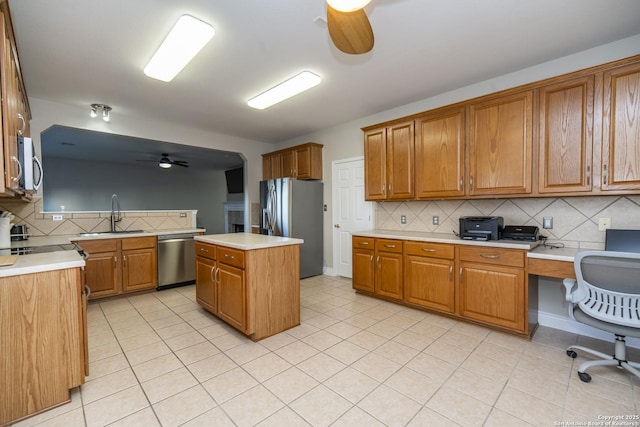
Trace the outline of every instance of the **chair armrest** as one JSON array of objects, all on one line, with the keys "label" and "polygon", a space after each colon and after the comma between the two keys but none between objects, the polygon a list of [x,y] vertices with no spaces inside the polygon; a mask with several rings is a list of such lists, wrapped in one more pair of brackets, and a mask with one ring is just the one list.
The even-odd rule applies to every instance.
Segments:
[{"label": "chair armrest", "polygon": [[583,299],[585,295],[580,295],[579,288],[577,280],[569,278],[565,278],[563,281],[563,284],[566,290],[565,299],[570,302],[577,303]]}]

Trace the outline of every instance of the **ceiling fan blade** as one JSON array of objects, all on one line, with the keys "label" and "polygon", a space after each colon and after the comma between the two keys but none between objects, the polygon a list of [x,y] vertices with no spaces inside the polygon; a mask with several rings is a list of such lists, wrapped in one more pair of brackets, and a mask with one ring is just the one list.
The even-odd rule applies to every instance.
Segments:
[{"label": "ceiling fan blade", "polygon": [[189,167],[186,161],[172,161],[171,164],[174,165],[185,167]]},{"label": "ceiling fan blade", "polygon": [[368,52],[373,48],[374,40],[373,32],[369,20],[363,8],[352,12],[341,12],[334,9],[327,4],[327,23],[330,36],[335,46],[341,51],[348,54],[362,54]]}]

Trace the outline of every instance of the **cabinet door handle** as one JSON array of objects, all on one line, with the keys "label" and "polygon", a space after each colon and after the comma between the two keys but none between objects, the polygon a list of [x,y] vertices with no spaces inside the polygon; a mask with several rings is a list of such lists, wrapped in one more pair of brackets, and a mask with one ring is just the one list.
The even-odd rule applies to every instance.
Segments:
[{"label": "cabinet door handle", "polygon": [[377,267],[380,268],[380,258],[381,257],[377,256],[376,263],[377,263]]},{"label": "cabinet door handle", "polygon": [[235,256],[227,254],[225,254],[224,257],[228,259],[234,259],[235,257]]},{"label": "cabinet door handle", "polygon": [[500,255],[494,255],[480,254],[480,257],[484,258],[493,259],[499,259],[500,257]]},{"label": "cabinet door handle", "polygon": [[21,127],[17,132],[19,136],[22,136],[26,127],[26,121],[22,114],[20,113],[18,113],[18,119],[20,119],[22,123]]},{"label": "cabinet door handle", "polygon": [[214,275],[215,268],[216,267],[212,266],[210,272],[210,277],[212,282],[215,283],[215,273]]},{"label": "cabinet door handle", "polygon": [[123,256],[123,267],[127,266],[126,265],[126,256]]},{"label": "cabinet door handle", "polygon": [[453,267],[454,266],[450,265],[449,274],[449,280],[452,281],[453,281]]},{"label": "cabinet door handle", "polygon": [[362,245],[367,245],[370,243],[365,241],[360,241],[359,244]]},{"label": "cabinet door handle", "polygon": [[19,182],[21,178],[23,173],[22,169],[22,165],[19,160],[16,156],[11,156],[11,160],[17,163],[18,167],[18,174],[16,177],[12,177],[12,180],[15,182]]},{"label": "cabinet door handle", "polygon": [[586,181],[587,185],[590,185],[590,172],[591,168],[590,165],[587,165],[586,168]]},{"label": "cabinet door handle", "polygon": [[459,282],[462,283],[463,279],[463,270],[461,267],[459,270]]},{"label": "cabinet door handle", "polygon": [[422,248],[422,251],[427,252],[434,253],[432,252],[437,252],[437,250],[436,249],[428,248]]},{"label": "cabinet door handle", "polygon": [[209,252],[208,249],[202,248],[200,248],[200,251],[203,252],[207,253]]},{"label": "cabinet door handle", "polygon": [[382,194],[385,195],[386,195],[386,186],[383,182],[382,184]]},{"label": "cabinet door handle", "polygon": [[461,177],[459,181],[459,190],[462,190],[463,184],[463,178]]},{"label": "cabinet door handle", "polygon": [[396,248],[396,245],[394,244],[385,244],[384,247],[387,248]]},{"label": "cabinet door handle", "polygon": [[216,280],[214,281],[218,284],[219,284],[220,270],[220,268],[216,268],[216,272],[215,274]]},{"label": "cabinet door handle", "polygon": [[117,258],[115,255],[113,258],[113,263],[114,269],[116,268],[117,264]]},{"label": "cabinet door handle", "polygon": [[470,176],[470,189],[473,190],[473,176]]},{"label": "cabinet door handle", "polygon": [[370,265],[373,266],[373,255],[370,255]]}]

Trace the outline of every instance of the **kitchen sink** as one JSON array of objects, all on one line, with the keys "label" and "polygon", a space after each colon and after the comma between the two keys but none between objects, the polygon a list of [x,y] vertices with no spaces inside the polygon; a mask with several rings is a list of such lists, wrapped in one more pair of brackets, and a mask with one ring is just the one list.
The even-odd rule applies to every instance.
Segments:
[{"label": "kitchen sink", "polygon": [[111,235],[125,234],[138,233],[145,233],[145,231],[143,230],[118,230],[116,231],[94,232],[84,233],[80,233],[79,236],[82,237],[96,236]]}]

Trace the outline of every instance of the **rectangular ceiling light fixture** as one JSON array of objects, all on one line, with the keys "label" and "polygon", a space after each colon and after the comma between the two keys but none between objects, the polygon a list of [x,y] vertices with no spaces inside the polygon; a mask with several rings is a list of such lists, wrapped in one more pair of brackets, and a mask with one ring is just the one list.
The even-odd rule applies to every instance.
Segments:
[{"label": "rectangular ceiling light fixture", "polygon": [[189,15],[182,15],[168,35],[144,69],[144,73],[149,77],[166,82],[170,81],[190,62],[215,34],[213,27],[208,24]]},{"label": "rectangular ceiling light fixture", "polygon": [[296,95],[318,85],[321,81],[320,77],[308,71],[304,71],[255,97],[248,101],[248,105],[253,108],[262,110]]}]

